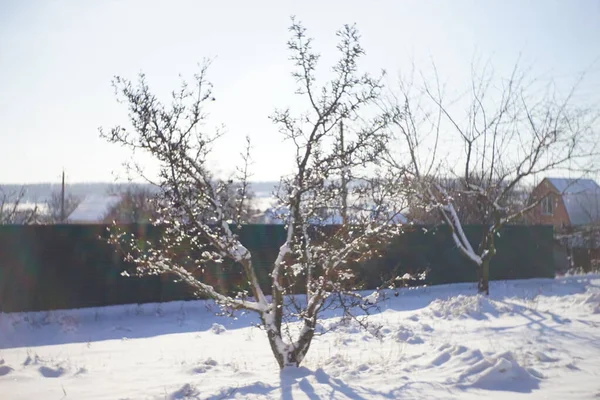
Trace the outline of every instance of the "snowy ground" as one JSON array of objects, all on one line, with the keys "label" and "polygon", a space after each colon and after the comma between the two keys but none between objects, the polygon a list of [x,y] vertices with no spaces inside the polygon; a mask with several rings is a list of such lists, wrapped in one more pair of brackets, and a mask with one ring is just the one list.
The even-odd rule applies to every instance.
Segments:
[{"label": "snowy ground", "polygon": [[[600,275],[492,283],[490,298],[478,297],[472,284],[450,285],[401,291],[381,304],[381,310],[370,321],[382,324],[383,339],[379,340],[350,323],[316,339],[301,369],[280,374],[262,331],[252,326],[253,315],[240,315],[237,319],[213,316],[210,303],[200,302],[136,305],[46,313],[0,314],[0,399],[144,399],[228,398],[321,399],[408,399],[461,398],[515,399],[523,398],[590,399],[600,397]],[[327,328],[337,320],[333,317],[323,321],[322,327]]]}]

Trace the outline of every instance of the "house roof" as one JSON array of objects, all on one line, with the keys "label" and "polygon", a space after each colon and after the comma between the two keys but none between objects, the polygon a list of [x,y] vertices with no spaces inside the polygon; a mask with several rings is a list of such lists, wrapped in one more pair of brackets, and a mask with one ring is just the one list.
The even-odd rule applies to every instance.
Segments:
[{"label": "house roof", "polygon": [[585,192],[595,191],[600,192],[600,187],[594,180],[590,179],[583,179],[561,178],[546,178],[546,180],[554,186],[558,192],[562,193],[575,194]]},{"label": "house roof", "polygon": [[584,225],[600,221],[600,187],[593,179],[550,178],[546,178],[556,189],[561,194],[571,225]]},{"label": "house roof", "polygon": [[109,210],[121,200],[121,196],[107,195],[104,196],[100,195],[92,195],[86,197],[70,215],[67,220],[70,222],[88,222],[92,223],[101,221],[105,217]]}]

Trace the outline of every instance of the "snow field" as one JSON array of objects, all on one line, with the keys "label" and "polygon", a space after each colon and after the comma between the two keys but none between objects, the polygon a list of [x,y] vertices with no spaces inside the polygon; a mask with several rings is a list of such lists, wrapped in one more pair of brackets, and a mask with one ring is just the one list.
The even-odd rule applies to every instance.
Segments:
[{"label": "snow field", "polygon": [[316,332],[327,332],[316,337],[301,368],[279,371],[263,331],[253,326],[258,320],[253,314],[238,313],[235,318],[213,315],[218,309],[210,302],[201,301],[121,306],[33,313],[0,314],[0,398],[5,399],[221,399],[230,398],[315,399],[319,398],[352,399],[521,398],[592,399],[600,396],[600,275],[492,283],[490,298],[476,295],[473,283],[400,290],[397,297],[391,290],[368,321],[376,336],[361,328],[357,322],[329,313],[319,324]]}]

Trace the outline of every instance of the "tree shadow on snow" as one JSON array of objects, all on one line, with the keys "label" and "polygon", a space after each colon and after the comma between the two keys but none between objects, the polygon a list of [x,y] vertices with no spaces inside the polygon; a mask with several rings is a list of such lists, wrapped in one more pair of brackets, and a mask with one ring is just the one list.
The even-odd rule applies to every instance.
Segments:
[{"label": "tree shadow on snow", "polygon": [[321,384],[330,386],[332,390],[330,394],[330,398],[336,398],[335,393],[339,392],[352,399],[365,400],[366,398],[360,395],[353,389],[344,382],[342,380],[330,377],[323,369],[319,369],[315,371],[315,377],[317,381]]},{"label": "tree shadow on snow", "polygon": [[[596,337],[588,337],[570,332],[562,331],[554,327],[549,326],[548,322],[551,321],[559,325],[568,325],[572,323],[571,319],[562,317],[550,311],[541,311],[527,306],[510,303],[500,300],[495,300],[510,307],[513,312],[529,321],[522,325],[536,329],[541,334],[545,335],[552,334],[572,339],[580,340],[587,343],[592,346],[600,348],[600,340]],[[518,326],[511,325],[510,327],[490,327],[489,330],[497,331],[517,328]],[[584,320],[575,320],[586,324]]]},{"label": "tree shadow on snow", "polygon": [[305,394],[307,398],[312,400],[319,399],[319,397],[315,392],[314,388],[307,378],[314,373],[307,368],[302,367],[298,368],[294,368],[282,370],[280,373],[281,397],[282,400],[293,400],[292,390],[293,392],[293,386],[297,384],[301,391]]},{"label": "tree shadow on snow", "polygon": [[[329,392],[327,397],[332,399],[337,398],[341,395],[346,398],[361,400],[365,400],[368,398],[361,395],[354,389],[341,380],[332,377],[323,370],[319,369],[312,371],[304,367],[283,369],[280,373],[280,386],[267,384],[263,382],[254,382],[242,386],[238,386],[234,391],[235,395],[245,397],[252,395],[257,395],[266,396],[280,388],[281,392],[281,400],[307,399],[314,400],[318,400],[323,398],[316,390],[313,384],[319,385],[318,392],[322,394],[325,390]],[[221,393],[209,398],[215,400],[223,398]],[[382,393],[377,394],[392,398]]]},{"label": "tree shadow on snow", "polygon": [[163,335],[185,333],[206,333],[210,335],[227,335],[227,331],[249,327],[259,322],[255,314],[235,312],[235,318],[215,314],[220,310],[213,304],[211,308],[204,301],[186,301],[184,302],[137,304],[82,309],[0,314],[0,349],[81,343],[91,343],[100,341],[147,338]]}]

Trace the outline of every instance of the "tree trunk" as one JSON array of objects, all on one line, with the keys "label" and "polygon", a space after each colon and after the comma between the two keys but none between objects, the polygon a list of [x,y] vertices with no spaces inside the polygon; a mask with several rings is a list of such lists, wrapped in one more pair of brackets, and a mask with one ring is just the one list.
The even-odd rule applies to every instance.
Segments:
[{"label": "tree trunk", "polygon": [[293,346],[284,342],[280,332],[269,327],[267,327],[267,333],[272,352],[281,370],[287,367],[299,367],[310,347],[314,334],[314,323],[306,320],[305,326],[297,342]]},{"label": "tree trunk", "polygon": [[299,367],[301,363],[306,355],[309,349],[313,339],[314,335],[314,326],[305,331],[300,337],[296,344],[297,347],[290,352],[289,360],[292,365]]},{"label": "tree trunk", "polygon": [[[279,347],[277,343],[281,343],[281,334],[272,330],[267,330],[267,333],[272,352],[280,368],[283,369],[286,363],[285,356]],[[279,341],[276,339],[279,338]]]},{"label": "tree trunk", "polygon": [[478,266],[478,293],[481,294],[489,295],[489,272],[491,259],[493,258],[496,253],[495,240],[495,236],[498,230],[499,222],[497,221],[493,228],[484,233],[484,237],[482,241],[479,249],[482,256],[481,265]]},{"label": "tree trunk", "polygon": [[482,264],[478,268],[478,293],[482,294],[489,295],[489,265],[490,261],[487,257],[482,260]]}]

